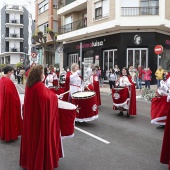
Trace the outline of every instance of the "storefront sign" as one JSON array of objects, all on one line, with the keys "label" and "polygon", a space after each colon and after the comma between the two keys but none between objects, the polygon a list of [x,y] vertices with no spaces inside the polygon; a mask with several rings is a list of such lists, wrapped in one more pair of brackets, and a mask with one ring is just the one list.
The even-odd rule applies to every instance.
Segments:
[{"label": "storefront sign", "polygon": [[[103,46],[103,41],[97,41],[93,42],[84,44],[82,44],[82,48],[91,48],[99,46]],[[77,44],[76,49],[80,49],[80,45],[78,45]]]},{"label": "storefront sign", "polygon": [[170,45],[170,40],[165,40],[165,44],[168,45]]},{"label": "storefront sign", "polygon": [[139,45],[142,43],[142,39],[140,35],[135,35],[133,40],[134,44]]}]

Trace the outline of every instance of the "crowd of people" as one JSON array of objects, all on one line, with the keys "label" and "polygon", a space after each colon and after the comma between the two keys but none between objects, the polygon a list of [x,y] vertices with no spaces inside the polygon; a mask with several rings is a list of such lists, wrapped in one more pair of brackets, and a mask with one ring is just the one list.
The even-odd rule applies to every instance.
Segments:
[{"label": "crowd of people", "polygon": [[[127,118],[133,116],[137,116],[136,99],[136,88],[142,89],[142,81],[146,82],[144,87],[150,89],[150,82],[152,79],[152,71],[148,68],[143,68],[139,65],[136,69],[132,66],[128,68],[124,67],[120,70],[118,66],[116,65],[105,73],[99,66],[92,64],[89,67],[86,72],[87,81],[84,81],[81,76],[81,72],[77,63],[73,63],[70,70],[69,68],[60,70],[52,66],[43,68],[43,66],[34,64],[27,70],[23,68],[18,68],[15,70],[10,66],[6,66],[4,69],[4,75],[0,80],[0,93],[0,139],[7,142],[15,140],[21,135],[20,160],[19,165],[28,170],[36,169],[45,170],[52,170],[58,167],[59,158],[63,157],[62,137],[61,136],[61,114],[58,108],[62,108],[61,104],[67,105],[67,103],[75,105],[73,108],[76,117],[72,116],[75,121],[82,122],[86,122],[94,120],[98,118],[98,107],[101,106],[100,86],[103,86],[103,81],[104,77],[107,77],[110,85],[110,91],[113,101],[113,110],[119,110],[118,116],[123,116],[125,111]],[[168,73],[159,66],[155,73],[158,88],[157,95],[152,102],[151,111],[151,116],[156,114],[154,110],[160,110],[159,115],[153,120],[156,122],[164,122],[165,130],[163,141],[161,157],[161,162],[170,165],[170,149],[169,145],[170,139],[170,118],[169,114],[170,110],[169,104],[170,98],[169,94],[170,82],[170,77]],[[17,90],[14,84],[10,79],[14,75],[18,82],[18,84],[23,83],[24,75],[26,80],[24,105],[21,105]],[[164,119],[156,119],[159,117],[164,117]],[[166,115],[164,114],[165,110],[166,107]],[[159,105],[163,103],[163,107]],[[74,128],[74,121],[72,125]],[[72,118],[66,118],[70,120]]]}]

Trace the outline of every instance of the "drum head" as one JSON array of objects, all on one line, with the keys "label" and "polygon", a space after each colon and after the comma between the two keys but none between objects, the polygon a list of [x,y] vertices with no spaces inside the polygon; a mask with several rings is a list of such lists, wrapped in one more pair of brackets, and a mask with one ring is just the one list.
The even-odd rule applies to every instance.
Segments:
[{"label": "drum head", "polygon": [[68,102],[63,101],[59,99],[58,100],[58,108],[62,109],[71,110],[75,110],[76,108],[76,106]]},{"label": "drum head", "polygon": [[72,98],[89,98],[95,96],[95,92],[93,91],[85,91],[81,92],[76,92],[72,94]]}]

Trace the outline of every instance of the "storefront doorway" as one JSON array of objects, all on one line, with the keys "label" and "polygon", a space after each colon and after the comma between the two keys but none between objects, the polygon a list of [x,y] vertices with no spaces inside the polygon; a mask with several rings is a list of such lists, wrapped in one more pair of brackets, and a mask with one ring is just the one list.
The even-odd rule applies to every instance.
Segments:
[{"label": "storefront doorway", "polygon": [[79,61],[78,53],[74,53],[76,54],[69,54],[68,56],[69,60],[68,58],[69,64],[70,69],[72,67],[70,66],[74,63],[78,63]]},{"label": "storefront doorway", "polygon": [[136,69],[138,65],[141,65],[143,69],[147,67],[148,67],[148,48],[128,48],[127,51],[127,59],[126,64],[127,62],[126,67],[129,68],[131,66],[135,67]]},{"label": "storefront doorway", "polygon": [[103,70],[107,71],[108,70],[111,68],[114,68],[114,65],[118,64],[117,63],[117,49],[113,49],[109,50],[104,50],[103,53]]}]

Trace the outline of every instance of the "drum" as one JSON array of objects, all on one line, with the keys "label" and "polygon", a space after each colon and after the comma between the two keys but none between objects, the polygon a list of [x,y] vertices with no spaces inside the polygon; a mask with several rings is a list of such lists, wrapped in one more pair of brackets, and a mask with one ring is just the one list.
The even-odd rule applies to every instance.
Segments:
[{"label": "drum", "polygon": [[92,121],[93,120],[98,118],[98,113],[97,98],[95,92],[91,91],[84,91],[82,92],[77,92],[72,94],[72,103],[76,105],[77,106],[77,110],[76,117],[75,121],[82,122]]},{"label": "drum", "polygon": [[127,103],[129,100],[129,92],[127,87],[123,88],[116,88],[112,89],[112,95],[113,103],[116,107],[120,106],[118,107],[123,107],[123,105],[127,104]]},{"label": "drum", "polygon": [[167,96],[163,96],[161,97],[156,97],[152,99],[151,104],[151,123],[155,124],[164,125],[166,124],[167,115],[169,114],[170,110],[170,106],[168,102],[167,101]]},{"label": "drum", "polygon": [[76,114],[76,106],[70,103],[62,101],[63,100],[58,100],[59,116],[60,122],[61,136],[64,138],[73,137],[74,135],[74,125]]}]

